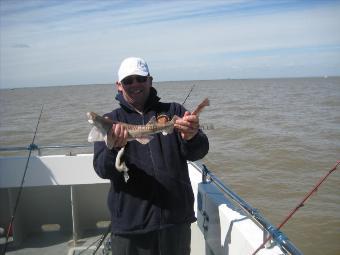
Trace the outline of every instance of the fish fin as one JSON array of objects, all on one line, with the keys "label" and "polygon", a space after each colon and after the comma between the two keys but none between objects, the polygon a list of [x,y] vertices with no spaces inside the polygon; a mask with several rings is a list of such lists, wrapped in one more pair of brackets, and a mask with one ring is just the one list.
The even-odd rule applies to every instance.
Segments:
[{"label": "fish fin", "polygon": [[100,129],[95,126],[91,129],[91,130],[88,136],[88,142],[104,141],[104,138],[106,134],[101,131],[101,129]]},{"label": "fish fin", "polygon": [[162,133],[164,136],[172,133],[174,128],[174,125],[169,126],[166,130],[161,131],[163,132]]},{"label": "fish fin", "polygon": [[167,135],[172,133],[173,131],[173,127],[169,128],[168,130],[162,131],[162,135],[166,136]]},{"label": "fish fin", "polygon": [[156,123],[157,121],[156,122],[156,118],[157,117],[153,116],[146,125],[151,125]]},{"label": "fish fin", "polygon": [[153,138],[153,136],[145,136],[147,137],[142,137],[136,138],[137,141],[142,144],[146,144],[150,142]]},{"label": "fish fin", "polygon": [[171,134],[173,132],[174,126],[176,120],[180,118],[176,115],[174,115],[171,120],[170,122],[173,124],[169,126],[166,130],[162,131],[163,136],[164,135]]}]

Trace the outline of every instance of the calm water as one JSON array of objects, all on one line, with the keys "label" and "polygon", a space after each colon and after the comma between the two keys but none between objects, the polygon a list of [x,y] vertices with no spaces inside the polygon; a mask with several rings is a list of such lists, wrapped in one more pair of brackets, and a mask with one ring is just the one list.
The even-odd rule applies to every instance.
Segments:
[{"label": "calm water", "polygon": [[[211,104],[200,116],[201,122],[207,125],[213,125],[214,129],[206,130],[210,140],[210,152],[203,161],[210,169],[251,204],[259,209],[274,224],[278,225],[320,178],[328,172],[340,157],[340,77],[330,78],[243,80],[196,81],[154,83],[163,101],[172,101],[183,102],[193,83],[195,86],[185,105],[191,111],[204,97],[209,97]],[[114,99],[115,91],[113,85],[90,85],[84,86],[49,87],[43,88],[29,88],[10,90],[0,90],[0,147],[30,145],[42,103],[44,108],[35,144],[44,145],[67,144],[86,144],[90,128],[85,117],[85,112],[94,111],[103,114],[118,106]],[[282,229],[297,246],[306,254],[340,255],[340,169],[331,175],[318,191],[295,215]],[[55,153],[53,150],[44,153]]]}]

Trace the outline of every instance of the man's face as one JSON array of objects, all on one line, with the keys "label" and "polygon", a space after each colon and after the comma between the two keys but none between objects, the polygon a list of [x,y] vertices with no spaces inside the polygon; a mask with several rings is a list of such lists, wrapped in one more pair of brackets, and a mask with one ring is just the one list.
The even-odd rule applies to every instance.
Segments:
[{"label": "man's face", "polygon": [[121,91],[125,100],[134,107],[139,110],[142,111],[150,93],[150,89],[152,85],[152,77],[150,76],[146,76],[133,75],[126,77],[120,82],[116,83],[119,91]]}]

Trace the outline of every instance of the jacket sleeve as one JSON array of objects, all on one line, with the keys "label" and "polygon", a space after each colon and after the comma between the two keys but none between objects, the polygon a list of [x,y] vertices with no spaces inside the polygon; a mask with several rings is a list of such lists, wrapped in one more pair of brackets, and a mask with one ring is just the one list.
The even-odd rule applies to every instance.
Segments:
[{"label": "jacket sleeve", "polygon": [[209,142],[207,136],[202,132],[204,131],[199,130],[199,131],[193,138],[188,141],[185,140],[181,138],[181,137],[179,133],[179,137],[181,140],[181,152],[182,154],[187,160],[194,161],[201,159],[208,153],[209,149]]},{"label": "jacket sleeve", "polygon": [[108,149],[105,143],[106,142],[95,142],[94,147],[94,151],[93,166],[98,176],[105,179],[112,179],[116,177],[114,176],[119,176],[122,174],[116,170],[115,166],[115,162],[118,151],[115,149],[111,149],[113,150]]},{"label": "jacket sleeve", "polygon": [[[121,175],[121,173],[116,170],[115,165],[116,157],[118,153],[118,150],[114,148],[111,150],[107,147],[104,141],[100,141],[102,142],[95,142],[94,145],[94,151],[93,166],[98,176],[104,179],[112,179],[116,177]],[[107,117],[116,121],[117,117],[115,110],[114,112],[103,115]]]}]

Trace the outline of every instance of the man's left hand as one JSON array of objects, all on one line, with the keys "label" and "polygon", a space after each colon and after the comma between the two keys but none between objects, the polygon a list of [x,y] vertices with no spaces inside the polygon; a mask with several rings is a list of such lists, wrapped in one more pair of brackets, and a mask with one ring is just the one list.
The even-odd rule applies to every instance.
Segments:
[{"label": "man's left hand", "polygon": [[174,125],[175,128],[181,133],[181,137],[185,140],[189,140],[193,138],[198,132],[199,126],[199,119],[198,115],[192,115],[190,112],[186,111],[183,117],[179,119],[177,119]]}]

